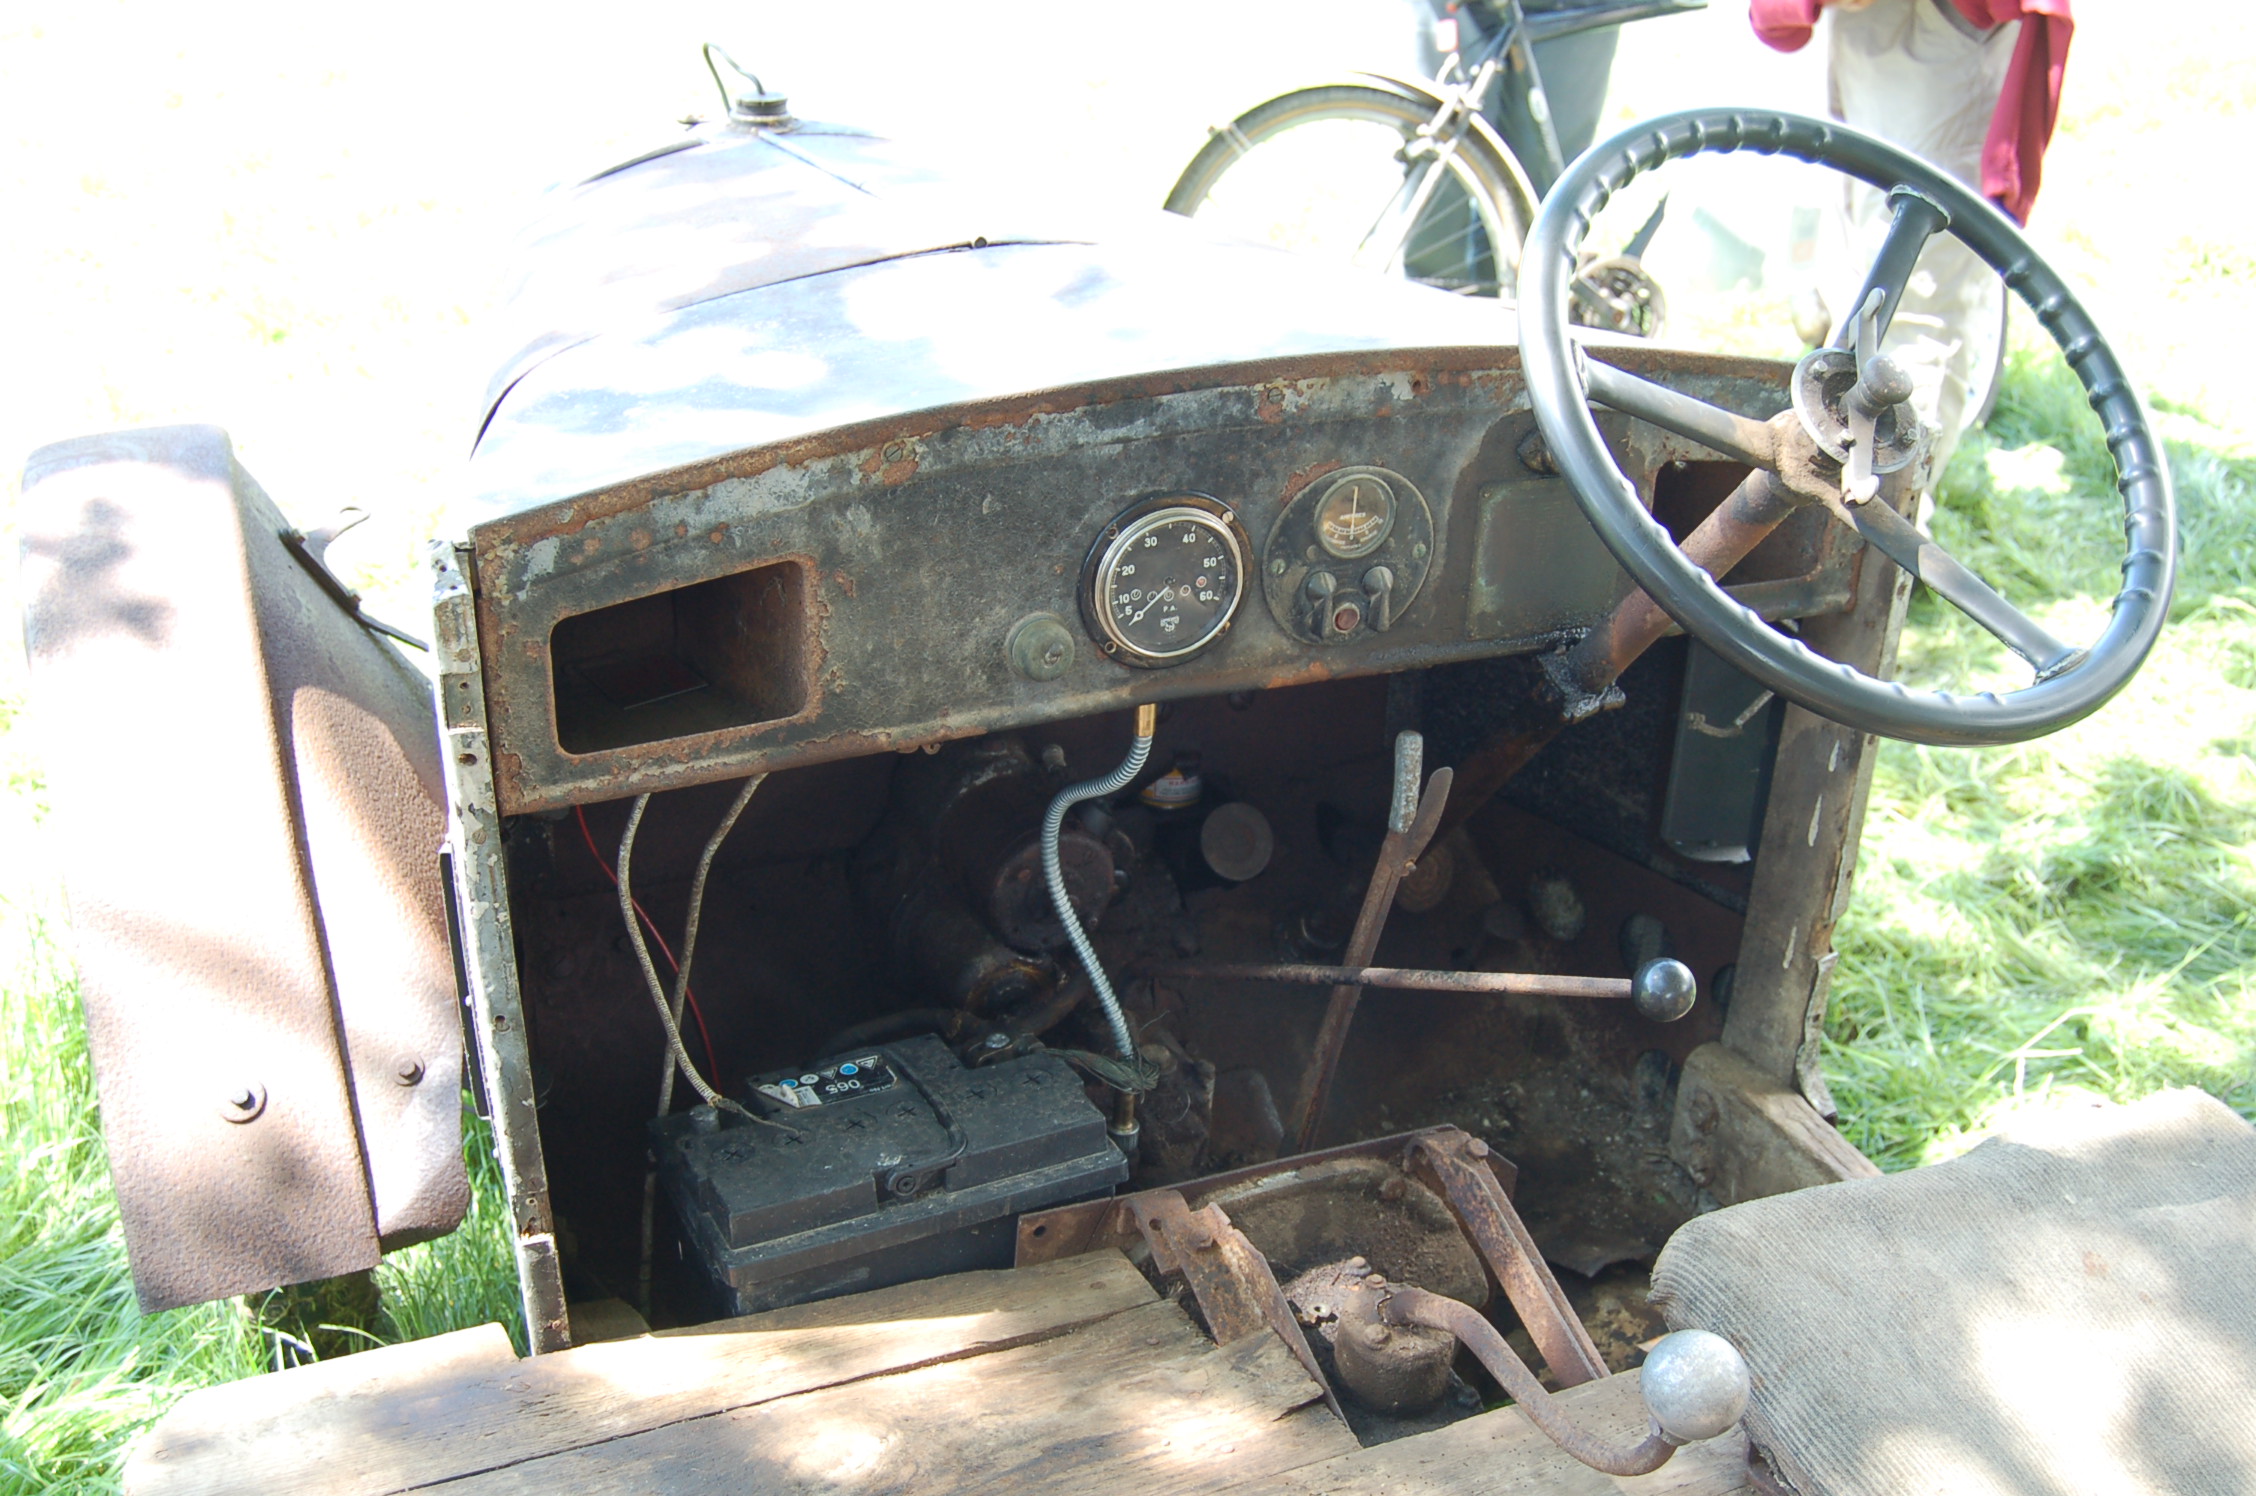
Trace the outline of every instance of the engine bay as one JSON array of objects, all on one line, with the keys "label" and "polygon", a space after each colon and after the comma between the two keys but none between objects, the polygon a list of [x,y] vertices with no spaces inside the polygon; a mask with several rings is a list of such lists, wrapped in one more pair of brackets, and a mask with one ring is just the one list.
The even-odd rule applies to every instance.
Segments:
[{"label": "engine bay", "polygon": [[[775,773],[752,798],[706,884],[685,1042],[718,1088],[761,1114],[761,1124],[684,1103],[656,1132],[666,1201],[656,1228],[654,1318],[683,1323],[960,1267],[1007,1265],[1015,1215],[1068,1199],[1198,1178],[1297,1152],[1287,1124],[1306,1084],[1326,989],[1199,973],[1200,966],[1339,961],[1386,829],[1393,736],[1420,730],[1434,762],[1466,754],[1535,682],[1529,661],[1507,660],[1176,702],[1161,710],[1153,761],[1126,791],[1083,808],[1060,840],[1069,887],[1154,1075],[1123,1160],[1104,1136],[1112,1090],[1087,1062],[1110,1051],[1104,1021],[1042,895],[1035,845],[1042,806],[1065,781],[1111,766],[1130,725],[1116,713]],[[1719,1034],[1750,880],[1748,864],[1686,857],[1659,838],[1680,738],[1713,741],[1679,726],[1689,646],[1671,640],[1624,682],[1633,703],[1537,758],[1503,794],[1437,839],[1396,893],[1375,964],[1397,968],[1619,978],[1664,955],[1692,969],[1702,998],[1679,1022],[1650,1022],[1625,1001],[1374,990],[1363,1001],[1317,1141],[1326,1146],[1447,1123],[1490,1141],[1518,1166],[1518,1206],[1548,1256],[1583,1268],[1593,1293],[1621,1263],[1629,1276],[1699,1205],[1699,1188],[1665,1152],[1675,1076],[1687,1053]],[[653,1098],[670,1062],[619,914],[614,876],[626,801],[515,817],[508,838],[528,1037],[569,1298],[635,1297]],[[682,927],[699,851],[735,789],[724,783],[653,796],[633,850],[633,894],[660,932]],[[757,1211],[733,1202],[722,1165],[686,1156],[727,1146],[739,1160],[823,1156],[824,1178],[769,1185]],[[1031,1075],[1075,1101],[1032,1124],[986,1111]],[[849,1238],[828,1276],[795,1265],[821,1238]],[[1745,733],[1758,760],[1771,750],[1775,707]]]}]

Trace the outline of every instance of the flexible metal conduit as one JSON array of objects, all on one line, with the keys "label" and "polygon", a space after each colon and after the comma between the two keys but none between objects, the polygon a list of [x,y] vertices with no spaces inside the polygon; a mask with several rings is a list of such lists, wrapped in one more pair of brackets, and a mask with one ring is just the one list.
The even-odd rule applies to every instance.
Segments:
[{"label": "flexible metal conduit", "polygon": [[1134,740],[1126,760],[1109,776],[1068,786],[1051,801],[1041,831],[1041,853],[1046,884],[1055,911],[1101,1005],[1122,1060],[1133,1067],[1139,1060],[1138,1052],[1115,993],[1069,899],[1061,865],[1060,839],[1066,814],[1077,804],[1119,792],[1132,782],[1148,760],[1157,723],[1156,705],[1138,706]]}]

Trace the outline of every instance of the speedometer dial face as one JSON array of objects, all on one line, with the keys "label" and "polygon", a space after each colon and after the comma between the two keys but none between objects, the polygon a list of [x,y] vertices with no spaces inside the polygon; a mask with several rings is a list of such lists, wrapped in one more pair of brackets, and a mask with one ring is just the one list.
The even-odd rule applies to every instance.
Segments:
[{"label": "speedometer dial face", "polygon": [[1393,525],[1396,511],[1396,498],[1388,484],[1373,474],[1356,474],[1339,479],[1320,499],[1315,517],[1319,543],[1334,557],[1348,561],[1369,555],[1385,541]]},{"label": "speedometer dial face", "polygon": [[1171,504],[1148,511],[1124,525],[1100,554],[1092,580],[1091,611],[1104,636],[1134,664],[1162,664],[1185,658],[1212,643],[1229,625],[1242,598],[1244,550],[1227,516],[1188,504]]}]

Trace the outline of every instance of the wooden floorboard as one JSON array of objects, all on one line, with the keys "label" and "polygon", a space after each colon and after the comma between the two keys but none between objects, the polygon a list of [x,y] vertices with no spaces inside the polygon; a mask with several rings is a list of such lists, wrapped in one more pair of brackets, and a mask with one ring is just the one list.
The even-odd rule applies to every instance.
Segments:
[{"label": "wooden floorboard", "polygon": [[129,1458],[124,1483],[128,1496],[252,1496],[265,1491],[321,1496],[381,1496],[718,1413],[916,1366],[1040,1341],[1155,1301],[1154,1291],[1120,1253],[1107,1251],[1030,1268],[958,1275],[669,1333],[592,1345],[519,1361],[498,1326],[377,1351],[190,1394],[158,1423]]},{"label": "wooden floorboard", "polygon": [[[1237,1481],[1225,1487],[1233,1496],[1626,1496],[1739,1496],[1752,1491],[1746,1480],[1744,1437],[1739,1431],[1680,1449],[1662,1469],[1644,1477],[1609,1477],[1566,1456],[1515,1408],[1503,1408],[1441,1429],[1346,1454],[1269,1478]],[[1634,1371],[1575,1388],[1559,1395],[1580,1422],[1623,1446],[1643,1438],[1648,1422]]]},{"label": "wooden floorboard", "polygon": [[1320,1389],[1280,1340],[1265,1332],[1216,1349],[1175,1303],[1160,1301],[1033,1345],[764,1403],[501,1469],[447,1486],[445,1496],[628,1496],[758,1492],[763,1496],[949,1496],[1004,1490],[1012,1496],[1155,1496],[1199,1492],[1328,1459],[1357,1447],[1353,1435],[1322,1406]]}]

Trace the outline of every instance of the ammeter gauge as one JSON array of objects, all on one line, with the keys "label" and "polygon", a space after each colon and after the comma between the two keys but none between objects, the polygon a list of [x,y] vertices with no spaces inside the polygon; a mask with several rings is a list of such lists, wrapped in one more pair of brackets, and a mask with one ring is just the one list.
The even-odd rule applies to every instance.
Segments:
[{"label": "ammeter gauge", "polygon": [[1347,474],[1334,482],[1318,501],[1315,518],[1318,541],[1325,551],[1340,560],[1359,559],[1374,552],[1386,541],[1395,521],[1396,498],[1389,484],[1373,472]]},{"label": "ammeter gauge", "polygon": [[1170,494],[1143,501],[1121,514],[1100,536],[1085,567],[1082,602],[1085,619],[1101,648],[1119,662],[1146,668],[1176,664],[1213,644],[1231,626],[1243,596],[1245,561],[1250,549],[1233,513],[1220,502],[1202,495]]}]

